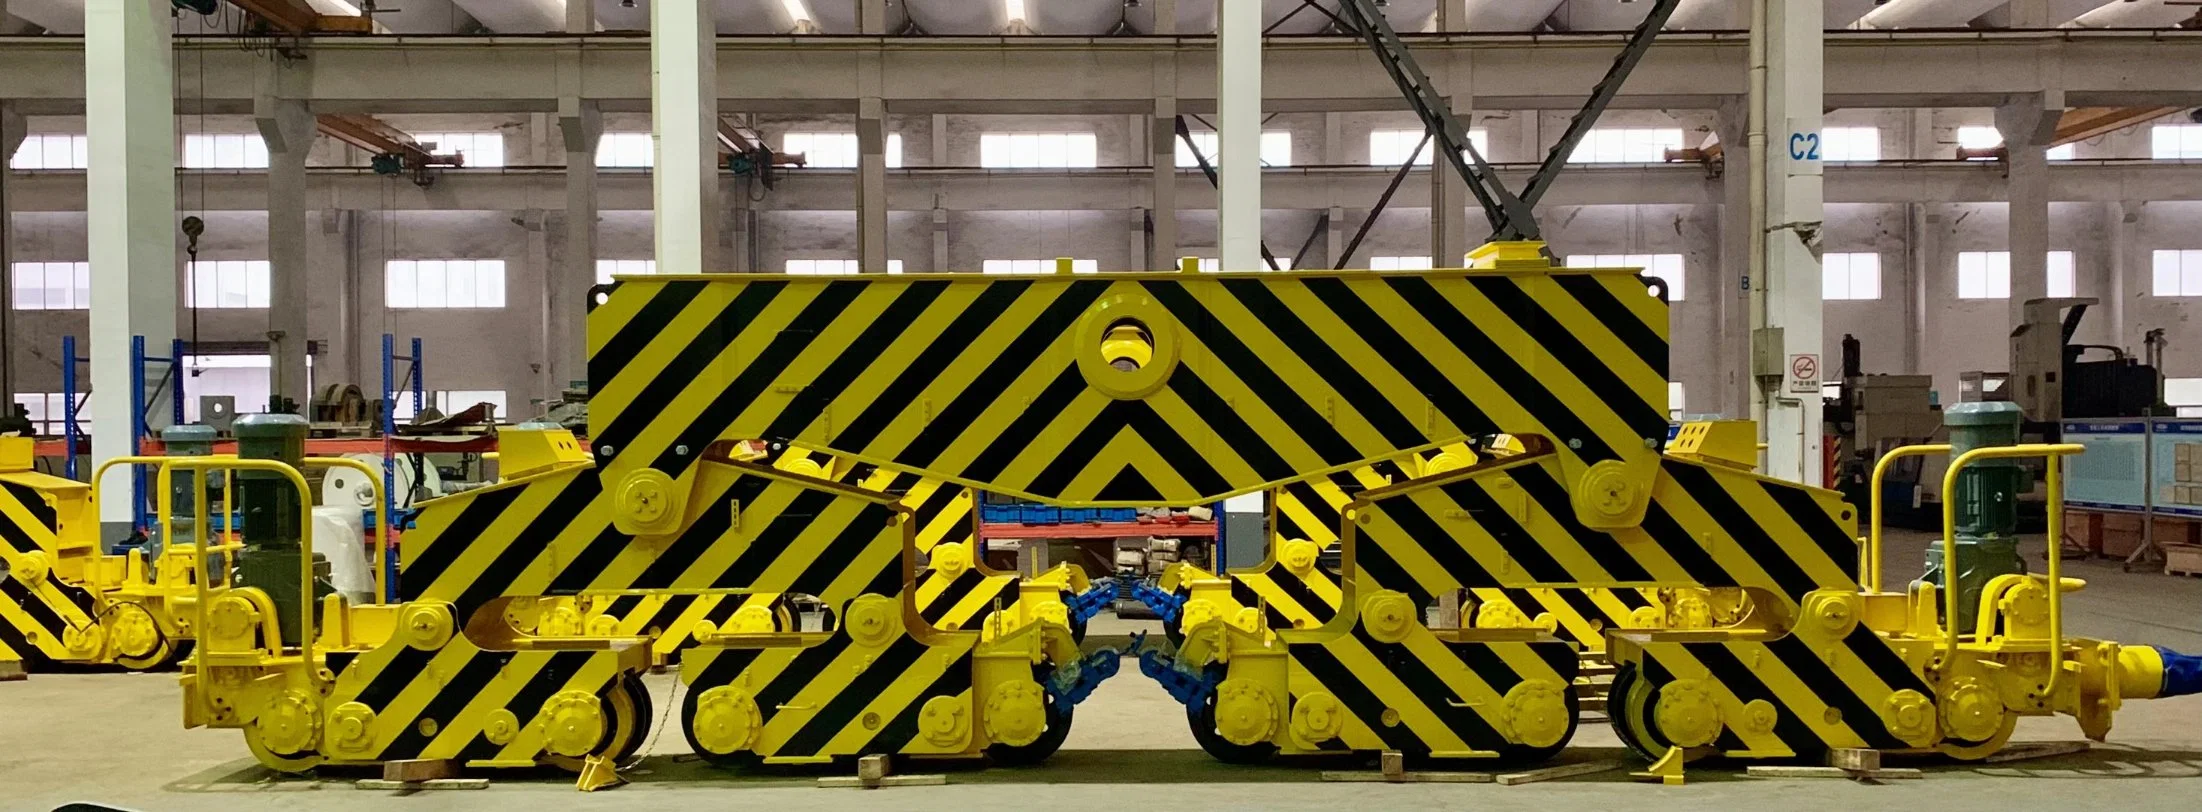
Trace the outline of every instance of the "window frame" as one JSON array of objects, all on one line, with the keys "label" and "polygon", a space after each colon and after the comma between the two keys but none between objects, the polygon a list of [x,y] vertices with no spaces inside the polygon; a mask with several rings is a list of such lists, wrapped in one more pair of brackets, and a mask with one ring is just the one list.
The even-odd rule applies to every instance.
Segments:
[{"label": "window frame", "polygon": [[[384,307],[390,310],[499,310],[509,306],[509,269],[507,261],[501,258],[481,259],[418,258],[386,260],[385,265]],[[473,289],[461,298],[453,273],[466,272]],[[405,296],[399,297],[401,269],[412,291]],[[481,272],[487,268],[495,268],[493,285]],[[432,267],[438,281],[431,287],[427,276]],[[454,300],[464,298],[470,304],[452,304]],[[451,263],[467,263],[463,268]],[[493,298],[494,304],[482,303]]]}]

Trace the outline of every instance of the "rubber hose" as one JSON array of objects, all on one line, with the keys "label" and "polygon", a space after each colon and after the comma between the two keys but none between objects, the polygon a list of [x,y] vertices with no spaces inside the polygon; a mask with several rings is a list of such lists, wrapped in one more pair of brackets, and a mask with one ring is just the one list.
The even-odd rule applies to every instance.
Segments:
[{"label": "rubber hose", "polygon": [[2202,655],[2191,655],[2181,654],[2162,647],[2155,647],[2163,662],[2162,688],[2156,697],[2162,698],[2198,694],[2202,694]]}]

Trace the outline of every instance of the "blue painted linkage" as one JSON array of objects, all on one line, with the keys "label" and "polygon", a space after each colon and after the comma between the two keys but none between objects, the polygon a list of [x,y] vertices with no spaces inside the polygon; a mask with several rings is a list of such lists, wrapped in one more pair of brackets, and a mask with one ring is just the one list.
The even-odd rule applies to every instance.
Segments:
[{"label": "blue painted linkage", "polygon": [[1085,700],[1098,685],[1120,672],[1121,658],[1140,653],[1145,641],[1145,632],[1133,636],[1130,645],[1123,649],[1103,648],[1058,668],[1049,678],[1045,686],[1046,691],[1056,699],[1058,705],[1072,707]]},{"label": "blue painted linkage", "polygon": [[1076,625],[1088,621],[1112,605],[1116,600],[1118,585],[1113,578],[1104,578],[1093,581],[1089,589],[1071,599],[1069,609],[1071,624]]},{"label": "blue painted linkage", "polygon": [[1143,579],[1135,583],[1133,589],[1134,597],[1151,610],[1164,622],[1176,622],[1181,614],[1184,601],[1181,597],[1164,591]]},{"label": "blue painted linkage", "polygon": [[1155,680],[1174,698],[1189,707],[1199,707],[1220,681],[1220,674],[1210,674],[1189,669],[1172,656],[1159,650],[1147,650],[1140,655],[1141,673]]}]

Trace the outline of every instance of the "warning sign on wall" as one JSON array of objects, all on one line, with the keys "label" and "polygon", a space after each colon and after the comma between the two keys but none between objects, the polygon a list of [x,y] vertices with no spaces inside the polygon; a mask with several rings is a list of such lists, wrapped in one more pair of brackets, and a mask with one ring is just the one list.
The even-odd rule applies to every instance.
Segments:
[{"label": "warning sign on wall", "polygon": [[1787,392],[1794,395],[1819,395],[1822,391],[1821,384],[1820,361],[1818,354],[1793,354],[1789,356]]}]

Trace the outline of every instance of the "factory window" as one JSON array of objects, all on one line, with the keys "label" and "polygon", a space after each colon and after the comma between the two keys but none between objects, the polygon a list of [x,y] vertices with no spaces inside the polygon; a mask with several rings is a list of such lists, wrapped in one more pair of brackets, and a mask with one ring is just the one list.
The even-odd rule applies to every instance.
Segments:
[{"label": "factory window", "polygon": [[1880,256],[1874,253],[1830,253],[1823,256],[1823,300],[1876,300],[1880,298],[1881,277]]},{"label": "factory window", "polygon": [[1666,150],[1682,148],[1684,132],[1678,128],[1602,128],[1592,130],[1578,145],[1568,161],[1575,163],[1660,163],[1666,161]]},{"label": "factory window", "polygon": [[652,135],[646,132],[602,133],[596,157],[596,166],[603,168],[651,168],[654,164],[654,143]]},{"label": "factory window", "polygon": [[2202,124],[2189,124],[2181,125],[2159,124],[2152,129],[2152,158],[2160,160],[2191,160],[2202,159]]},{"label": "factory window", "polygon": [[[430,393],[432,403],[436,410],[446,416],[454,415],[478,404],[486,403],[492,405],[492,417],[509,417],[507,410],[507,393],[502,390],[437,390]],[[416,416],[410,392],[399,392],[392,405],[394,418],[403,421],[410,421]]]},{"label": "factory window", "polygon": [[1433,267],[1432,260],[1425,256],[1371,256],[1368,263],[1368,270],[1381,271],[1408,270],[1427,270]]},{"label": "factory window", "polygon": [[11,266],[12,308],[16,310],[89,310],[91,285],[88,262],[17,262]]},{"label": "factory window", "polygon": [[[1426,131],[1421,129],[1381,129],[1370,132],[1368,164],[1372,166],[1398,166],[1407,162],[1411,153],[1417,166],[1428,166],[1433,162],[1434,150],[1426,147],[1415,153]],[[1490,151],[1487,129],[1471,129],[1469,135],[1471,145],[1489,162],[1497,161]]]},{"label": "factory window", "polygon": [[[1278,131],[1262,131],[1260,138],[1260,159],[1264,167],[1288,167],[1292,165],[1292,141],[1290,132]],[[1198,147],[1200,156],[1207,158],[1212,165],[1218,162],[1218,134],[1214,132],[1191,132],[1189,136],[1194,146]],[[1180,168],[1194,168],[1198,166],[1193,147],[1188,145],[1185,138],[1177,138],[1176,143],[1176,166]]]},{"label": "factory window", "polygon": [[1827,127],[1822,130],[1822,160],[1834,162],[1871,162],[1881,160],[1881,141],[1879,128],[1874,127]]},{"label": "factory window", "polygon": [[981,138],[981,166],[988,168],[1095,168],[1098,164],[1097,139],[1093,133],[984,133]]},{"label": "factory window", "polygon": [[25,138],[11,158],[10,167],[17,170],[47,170],[84,169],[88,168],[88,136],[80,134],[31,134]]},{"label": "factory window", "polygon": [[414,136],[415,141],[435,154],[442,155],[459,154],[463,159],[463,166],[470,168],[495,168],[505,166],[505,146],[503,133],[498,132],[478,132],[474,133],[441,133],[419,134]]},{"label": "factory window", "polygon": [[[1961,149],[1974,150],[1992,149],[2003,146],[2004,139],[1998,128],[1987,126],[1974,126],[1958,128],[1958,144]],[[2073,160],[2076,156],[2076,145],[2067,144],[2048,148],[2047,159],[2053,161],[2064,161]],[[1968,160],[1993,160],[1993,157],[1977,157]]]},{"label": "factory window", "polygon": [[1670,420],[1680,421],[1685,413],[1685,386],[1680,382],[1669,381],[1668,386],[1668,409]]},{"label": "factory window", "polygon": [[[1218,272],[1222,270],[1220,258],[1200,258],[1199,263],[1199,271],[1204,272]],[[1277,257],[1277,270],[1284,271],[1291,270],[1293,261],[1291,257]],[[1252,270],[1269,270],[1268,264],[1265,260],[1258,263]]]},{"label": "factory window", "polygon": [[194,133],[184,135],[182,164],[185,168],[206,169],[263,169],[269,167],[269,157],[264,141],[258,134],[210,134]]},{"label": "factory window", "polygon": [[597,284],[608,284],[612,282],[615,275],[628,276],[656,274],[656,264],[655,260],[639,259],[598,259],[597,264]]},{"label": "factory window", "polygon": [[271,306],[271,264],[267,261],[193,261],[187,265],[186,307],[213,309],[240,309],[267,308]]},{"label": "factory window", "polygon": [[[1031,274],[1048,274],[1056,272],[1057,262],[1053,259],[1035,259],[995,260],[991,259],[983,261],[982,268],[984,273],[992,275]],[[1098,260],[1073,259],[1073,273],[1089,274],[1098,272]]]},{"label": "factory window", "polygon": [[[857,135],[852,132],[831,133],[803,132],[792,132],[784,134],[782,153],[801,154],[805,157],[805,166],[813,168],[854,168],[859,165],[860,149]],[[900,133],[888,133],[883,156],[886,169],[902,168],[903,141]]]},{"label": "factory window", "polygon": [[2166,405],[2176,408],[2178,417],[2202,417],[2202,378],[2167,378],[2163,382],[2163,398]]},{"label": "factory window", "polygon": [[1640,268],[1643,275],[1659,279],[1666,284],[1668,302],[1682,301],[1685,296],[1685,270],[1683,254],[1647,254],[1643,255],[1571,255],[1566,258],[1566,267],[1595,268]]},{"label": "factory window", "polygon": [[[40,435],[57,436],[65,432],[66,413],[64,408],[67,401],[61,393],[17,393],[14,397],[14,402],[24,406],[27,418],[36,426],[36,430]],[[89,394],[79,392],[77,418],[80,430],[89,426],[91,413],[85,407]]]},{"label": "factory window", "polygon": [[391,260],[386,265],[386,306],[393,309],[491,309],[505,307],[505,262],[501,260]]},{"label": "factory window", "polygon": [[1959,299],[2000,299],[2009,297],[2009,252],[1962,252],[1959,256],[1958,269]]},{"label": "factory window", "polygon": [[[833,259],[817,260],[803,259],[801,260],[787,260],[785,265],[786,273],[801,275],[855,275],[860,273],[860,260],[852,259]],[[901,274],[903,270],[902,260],[888,260],[888,274]]]},{"label": "factory window", "polygon": [[2154,283],[2152,289],[2153,295],[2163,297],[2186,296],[2202,296],[2202,250],[2156,250],[2154,254]]},{"label": "factory window", "polygon": [[[1963,252],[1959,254],[1959,299],[2005,299],[2010,297],[2009,252]],[[2045,256],[2045,295],[2055,297],[2070,297],[2075,289],[2075,259],[2072,251],[2052,251]]]},{"label": "factory window", "polygon": [[2046,257],[2046,296],[2051,297],[2076,297],[2076,270],[2074,253],[2069,251],[2051,251]]}]

